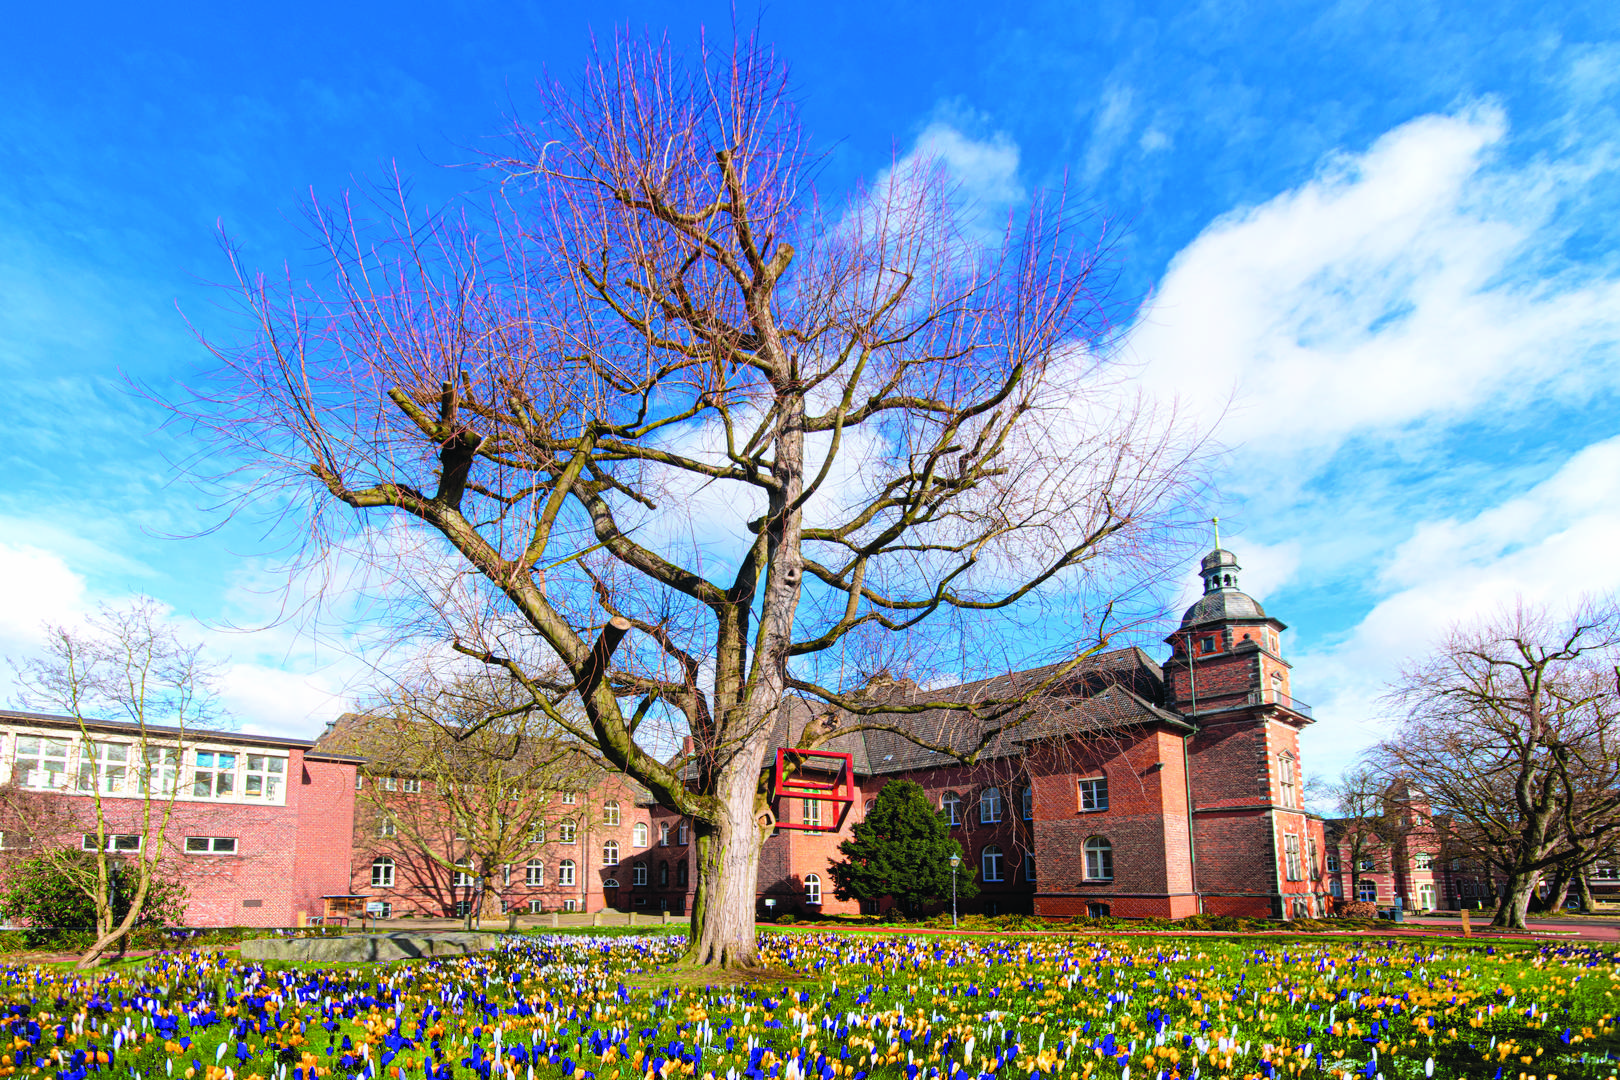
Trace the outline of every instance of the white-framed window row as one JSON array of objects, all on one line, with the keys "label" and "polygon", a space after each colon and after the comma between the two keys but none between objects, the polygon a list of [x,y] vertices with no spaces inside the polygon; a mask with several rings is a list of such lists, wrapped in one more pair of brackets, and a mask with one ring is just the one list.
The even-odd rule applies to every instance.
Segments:
[{"label": "white-framed window row", "polygon": [[187,836],[184,841],[183,851],[188,855],[239,855],[237,838],[229,837]]},{"label": "white-framed window row", "polygon": [[86,851],[98,851],[104,846],[106,851],[116,853],[137,853],[143,849],[143,836],[139,834],[128,834],[106,833],[103,840],[94,833],[84,833],[82,839],[82,848]]},{"label": "white-framed window row", "polygon": [[150,739],[143,751],[139,739],[110,734],[86,739],[76,733],[22,731],[0,742],[10,753],[1,758],[9,768],[9,777],[23,788],[138,798],[147,793],[189,801],[285,804],[289,760],[287,754],[203,743],[182,747]]}]

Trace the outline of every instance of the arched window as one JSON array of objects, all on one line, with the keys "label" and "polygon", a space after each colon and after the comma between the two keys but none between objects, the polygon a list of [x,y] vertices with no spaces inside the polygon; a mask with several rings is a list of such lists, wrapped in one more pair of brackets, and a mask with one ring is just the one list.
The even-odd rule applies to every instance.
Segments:
[{"label": "arched window", "polygon": [[377,888],[392,888],[394,884],[395,864],[391,858],[385,857],[377,857],[371,865],[371,886]]},{"label": "arched window", "polygon": [[1021,796],[1021,810],[1023,820],[1028,821],[1033,820],[1034,800],[1033,791],[1032,787],[1027,785],[1022,789]]},{"label": "arched window", "polygon": [[670,878],[669,869],[669,863],[666,861],[659,864],[659,874],[660,886],[668,886]]},{"label": "arched window", "polygon": [[1356,884],[1356,895],[1358,901],[1369,902],[1376,902],[1378,895],[1377,885],[1374,881],[1363,879]]},{"label": "arched window", "polygon": [[1003,880],[1003,853],[997,845],[988,845],[981,852],[981,867],[983,880],[987,882],[998,882]]},{"label": "arched window", "polygon": [[821,883],[818,875],[811,873],[804,878],[805,896],[805,904],[810,905],[821,905]]},{"label": "arched window", "polygon": [[875,806],[875,799],[866,799],[864,805],[864,814],[870,814]]},{"label": "arched window", "polygon": [[611,889],[615,890],[619,888],[619,882],[613,878],[608,878],[603,883],[604,890]]},{"label": "arched window", "polygon": [[618,865],[620,860],[618,842],[611,840],[607,840],[603,846],[603,866],[614,866]]},{"label": "arched window", "polygon": [[633,865],[633,884],[637,886],[645,886],[648,882],[647,868],[645,863],[639,862]]},{"label": "arched window", "polygon": [[633,832],[633,843],[636,848],[644,848],[648,846],[649,834],[648,824],[639,822],[634,825]]},{"label": "arched window", "polygon": [[683,846],[689,844],[689,826],[687,822],[683,820],[678,827],[678,843]]},{"label": "arched window", "polygon": [[659,824],[660,836],[659,846],[669,846],[670,842],[670,828],[669,823],[665,822]]},{"label": "arched window", "polygon": [[575,884],[575,873],[576,865],[573,860],[563,860],[558,866],[557,882],[559,886],[571,886]]},{"label": "arched window", "polygon": [[565,819],[558,824],[558,842],[562,844],[574,844],[576,840],[576,824],[570,819]]},{"label": "arched window", "polygon": [[620,808],[617,801],[609,801],[604,804],[603,813],[604,824],[612,826],[620,825]]},{"label": "arched window", "polygon": [[981,823],[999,823],[1002,818],[1002,799],[1000,790],[996,787],[985,788],[981,795],[979,805],[979,812]]},{"label": "arched window", "polygon": [[525,884],[530,887],[543,887],[545,883],[545,867],[543,861],[539,859],[530,859],[525,866]]},{"label": "arched window", "polygon": [[684,861],[677,864],[677,884],[681,886],[686,886],[689,881],[689,875],[688,864]]},{"label": "arched window", "polygon": [[1101,837],[1091,837],[1084,844],[1085,862],[1085,876],[1087,880],[1110,881],[1114,876],[1112,847],[1109,841]]},{"label": "arched window", "polygon": [[961,825],[961,797],[953,792],[946,792],[941,798],[941,811],[945,816],[947,824],[954,827]]}]

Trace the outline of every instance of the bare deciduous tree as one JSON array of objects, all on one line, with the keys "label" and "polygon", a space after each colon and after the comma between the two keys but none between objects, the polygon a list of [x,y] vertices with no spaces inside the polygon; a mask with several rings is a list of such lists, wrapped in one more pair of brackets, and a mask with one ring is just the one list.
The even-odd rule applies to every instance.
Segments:
[{"label": "bare deciduous tree", "polygon": [[[918,700],[886,713],[847,693],[853,672],[904,651],[906,670],[924,684],[960,665],[1010,664],[1034,636],[1058,637],[1071,665],[1106,638],[1161,570],[1199,447],[1174,417],[1135,397],[1111,358],[1110,280],[1099,244],[1060,197],[1034,196],[991,245],[942,167],[905,158],[831,215],[807,184],[812,165],[779,61],[749,41],[683,61],[665,45],[621,39],[589,64],[579,89],[543,85],[538,122],[518,127],[490,205],[422,219],[401,195],[369,223],[348,203],[311,210],[325,256],[315,285],[275,285],[232,261],[257,334],[241,345],[212,345],[220,370],[181,411],[210,431],[252,499],[308,507],[314,558],[348,545],[376,565],[400,566],[394,585],[423,598],[454,649],[505,672],[550,719],[695,823],[698,874],[690,962],[753,965],[756,875],[768,793],[766,757],[784,695],[795,690],[974,760],[983,747],[912,730],[905,715],[1009,716],[1046,686],[1022,687],[1017,701]],[[433,539],[449,564],[405,565],[420,533]],[[818,727],[791,736],[811,744],[830,735]]]},{"label": "bare deciduous tree", "polygon": [[[6,814],[19,822],[42,857],[55,858],[60,868],[93,902],[97,938],[77,963],[82,969],[98,965],[115,949],[121,952],[127,935],[139,920],[155,875],[163,872],[168,828],[190,731],[203,724],[218,725],[219,713],[213,690],[213,671],[203,659],[201,645],[183,642],[168,624],[157,602],[143,597],[124,608],[100,607],[81,627],[47,626],[46,644],[40,654],[13,662],[21,688],[19,703],[23,708],[54,712],[78,721],[77,767],[73,773],[7,787]],[[133,891],[123,917],[115,921],[112,868],[115,856],[133,869]],[[95,728],[97,720],[132,724],[133,743]],[[110,851],[112,836],[139,836],[132,850]],[[66,808],[66,798],[82,798],[89,804],[89,816]],[[88,866],[79,853],[93,835],[96,851]],[[29,787],[57,790],[50,795]]]},{"label": "bare deciduous tree", "polygon": [[1387,779],[1404,779],[1422,791],[1449,849],[1472,851],[1507,878],[1494,923],[1519,928],[1541,875],[1567,860],[1591,861],[1620,835],[1620,616],[1611,605],[1584,604],[1565,618],[1522,604],[1480,624],[1454,630],[1433,655],[1406,670],[1388,694],[1397,734],[1374,749],[1370,760]]},{"label": "bare deciduous tree", "polygon": [[1335,816],[1330,825],[1330,838],[1348,847],[1350,883],[1349,899],[1359,899],[1358,886],[1364,874],[1375,869],[1381,856],[1388,863],[1402,831],[1402,813],[1391,798],[1389,779],[1365,764],[1351,768],[1337,780],[1327,785],[1325,796],[1331,803]]},{"label": "bare deciduous tree", "polygon": [[[419,867],[424,863],[436,869],[435,880],[451,886],[441,891],[452,896],[457,878],[470,878],[467,926],[493,913],[500,892],[489,886],[504,866],[535,855],[562,822],[547,822],[563,794],[590,790],[603,773],[587,749],[561,729],[499,670],[447,675],[430,669],[394,684],[359,717],[351,717],[335,747],[367,757],[361,799],[372,832],[388,840]],[[588,808],[563,808],[569,824],[579,830]]]}]

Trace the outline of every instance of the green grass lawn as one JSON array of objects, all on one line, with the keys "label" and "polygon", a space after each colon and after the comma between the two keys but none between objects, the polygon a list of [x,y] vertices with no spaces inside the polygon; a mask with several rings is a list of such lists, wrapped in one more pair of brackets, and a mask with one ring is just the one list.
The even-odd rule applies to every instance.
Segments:
[{"label": "green grass lawn", "polygon": [[1464,943],[1454,939],[1177,938],[1069,936],[974,937],[764,932],[768,973],[718,984],[665,970],[685,941],[676,932],[580,932],[523,936],[497,952],[453,960],[331,967],[244,964],[232,955],[198,948],[85,975],[60,967],[0,965],[0,1076],[139,1077],[143,1080],[306,1080],[371,1077],[482,1080],[670,1080],[689,1076],[719,1080],[1086,1080],[1093,1078],[1301,1076],[1571,1078],[1616,1077],[1620,1058],[1615,954],[1570,943]]}]

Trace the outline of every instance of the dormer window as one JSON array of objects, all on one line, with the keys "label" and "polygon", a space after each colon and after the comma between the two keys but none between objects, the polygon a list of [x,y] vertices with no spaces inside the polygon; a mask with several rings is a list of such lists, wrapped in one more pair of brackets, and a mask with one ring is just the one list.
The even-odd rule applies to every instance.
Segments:
[{"label": "dormer window", "polygon": [[1201,637],[1199,646],[1200,652],[1206,654],[1216,652],[1216,638],[1212,636]]}]

